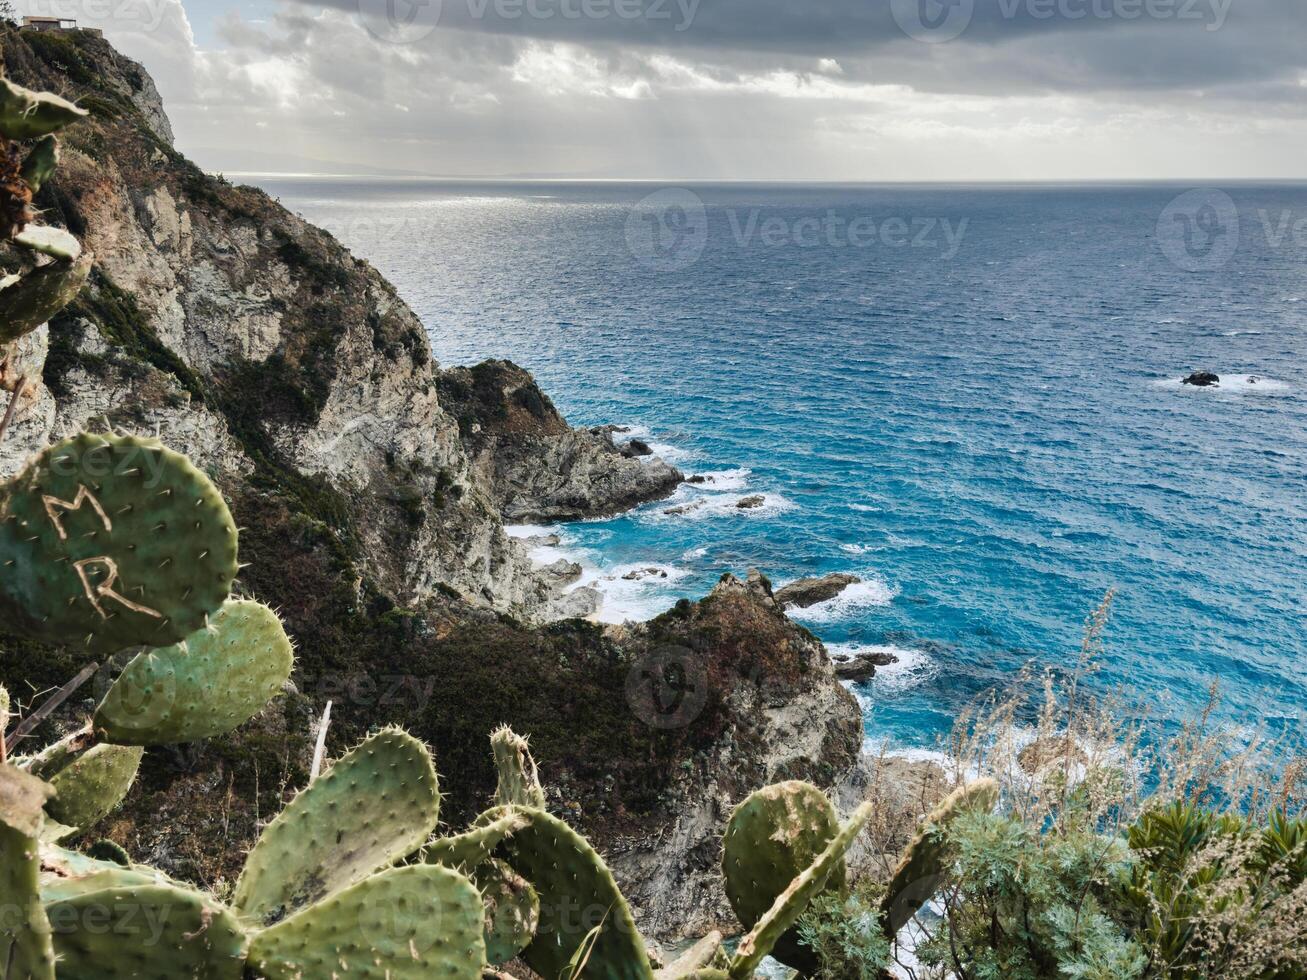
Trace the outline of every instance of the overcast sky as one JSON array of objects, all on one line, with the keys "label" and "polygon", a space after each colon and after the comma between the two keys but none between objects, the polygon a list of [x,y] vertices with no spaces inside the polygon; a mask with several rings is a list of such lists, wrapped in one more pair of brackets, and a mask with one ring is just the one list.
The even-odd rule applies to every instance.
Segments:
[{"label": "overcast sky", "polygon": [[1307,3],[1302,0],[416,0],[16,0],[21,13],[58,13],[98,27],[157,78],[182,150],[207,168],[234,171],[700,179],[977,180],[1307,177]]}]

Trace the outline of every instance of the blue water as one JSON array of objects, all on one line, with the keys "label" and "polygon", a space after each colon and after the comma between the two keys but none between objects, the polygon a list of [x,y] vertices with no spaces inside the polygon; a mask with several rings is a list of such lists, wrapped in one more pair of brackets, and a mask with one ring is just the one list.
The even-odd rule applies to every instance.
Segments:
[{"label": "blue water", "polygon": [[[708,186],[692,188],[706,208],[706,236],[698,234],[694,207],[657,212],[658,252],[640,235],[649,185],[386,182],[275,179],[260,182],[284,203],[330,230],[389,277],[427,325],[437,359],[449,365],[505,356],[531,369],[573,423],[629,422],[688,472],[716,474],[717,481],[617,519],[564,527],[566,553],[583,558],[608,598],[607,618],[654,615],[677,597],[702,595],[723,571],[759,567],[775,580],[848,570],[868,580],[843,598],[799,617],[831,645],[889,646],[903,661],[860,690],[870,736],[929,747],[962,705],[1031,663],[1074,663],[1084,618],[1109,588],[1117,590],[1100,685],[1127,684],[1142,701],[1176,713],[1204,702],[1210,682],[1220,681],[1228,720],[1300,728],[1307,690],[1304,590],[1307,554],[1307,235],[1274,234],[1307,217],[1307,186],[1233,186],[1241,238],[1229,262],[1186,272],[1164,256],[1157,221],[1183,186],[967,187]],[[941,230],[915,247],[894,234],[867,244],[797,223],[836,218],[913,219],[945,218],[966,233],[951,257]],[[1227,376],[1220,390],[1180,387],[1179,377],[1201,367]],[[669,574],[632,584],[619,574],[652,565]],[[679,517],[663,510],[703,495],[707,503]],[[736,500],[761,492],[765,506],[740,511]]]}]

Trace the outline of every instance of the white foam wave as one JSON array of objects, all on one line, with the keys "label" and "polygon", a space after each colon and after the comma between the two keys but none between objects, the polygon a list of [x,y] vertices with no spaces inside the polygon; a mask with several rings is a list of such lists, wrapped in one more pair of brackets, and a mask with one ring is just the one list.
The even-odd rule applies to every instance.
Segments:
[{"label": "white foam wave", "polygon": [[858,503],[849,504],[850,509],[859,512],[876,513],[880,512],[882,508],[874,505]]},{"label": "white foam wave", "polygon": [[682,560],[689,561],[698,559],[704,557],[708,554],[708,548],[704,547],[690,549],[683,553]]},{"label": "white foam wave", "polygon": [[[771,493],[761,493],[756,495],[763,497],[763,502],[756,506],[744,508],[739,506],[740,501],[753,494],[742,495],[734,494],[704,494],[670,498],[657,508],[642,515],[646,519],[663,521],[668,520],[699,520],[730,517],[749,518],[766,517],[794,509],[796,505],[781,494]],[[677,513],[667,513],[673,509]]]},{"label": "white foam wave", "polygon": [[701,486],[720,491],[744,490],[753,471],[748,468],[741,467],[732,469],[717,471],[708,471],[693,475],[697,477],[702,477],[705,482],[697,484],[690,484],[690,486]]},{"label": "white foam wave", "polygon": [[645,621],[665,612],[676,598],[675,584],[690,574],[688,570],[671,565],[653,562],[636,562],[604,568],[592,565],[583,566],[583,574],[575,587],[591,587],[601,595],[601,607],[593,618],[600,622],[617,624],[629,621]]},{"label": "white foam wave", "polygon": [[1201,387],[1185,385],[1182,379],[1174,378],[1156,380],[1152,383],[1157,387],[1172,388],[1181,388],[1225,394],[1245,394],[1278,393],[1292,390],[1292,385],[1284,381],[1259,375],[1237,374],[1220,374],[1221,382],[1217,385]]},{"label": "white foam wave", "polygon": [[864,544],[847,543],[840,545],[841,550],[853,555],[862,555],[877,550],[877,546]]},{"label": "white foam wave", "polygon": [[796,608],[786,611],[790,618],[810,623],[828,623],[854,618],[870,608],[889,606],[899,592],[877,575],[863,575],[864,581],[851,585],[835,597],[804,609]]}]

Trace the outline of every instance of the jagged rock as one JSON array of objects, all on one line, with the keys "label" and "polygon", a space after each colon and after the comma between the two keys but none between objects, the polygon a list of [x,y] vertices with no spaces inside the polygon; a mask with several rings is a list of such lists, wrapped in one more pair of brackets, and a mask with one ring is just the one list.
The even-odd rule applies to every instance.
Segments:
[{"label": "jagged rock", "polygon": [[861,582],[860,578],[850,574],[837,573],[815,578],[801,579],[783,587],[776,592],[776,600],[785,606],[805,608],[836,597],[851,585]]},{"label": "jagged rock", "polygon": [[874,676],[878,667],[889,666],[898,662],[898,658],[886,651],[868,650],[855,655],[833,655],[832,660],[836,675],[839,679],[857,682],[865,682]]},{"label": "jagged rock", "polygon": [[621,449],[622,455],[628,458],[644,457],[653,455],[653,451],[649,444],[639,439],[631,439]]},{"label": "jagged rock", "polygon": [[740,499],[736,504],[737,509],[755,509],[761,507],[765,504],[765,497],[762,495],[751,495]]},{"label": "jagged rock", "polygon": [[665,939],[701,936],[712,928],[739,931],[720,884],[720,837],[732,806],[751,791],[778,779],[807,779],[829,787],[832,774],[851,771],[857,763],[862,740],[861,714],[852,698],[834,678],[830,662],[819,641],[789,621],[775,603],[767,579],[754,570],[746,582],[726,574],[704,602],[688,603],[648,624],[626,624],[607,633],[623,650],[667,651],[682,658],[683,676],[691,683],[705,682],[711,686],[701,714],[684,728],[691,735],[699,725],[723,726],[709,757],[680,773],[660,803],[658,819],[617,835],[604,851],[646,934]]},{"label": "jagged rock", "polygon": [[457,418],[480,482],[488,487],[505,519],[512,521],[547,522],[610,515],[671,494],[684,477],[679,471],[657,458],[646,463],[627,457],[613,445],[609,436],[590,429],[572,429],[526,371],[506,361],[488,361],[474,367],[443,371],[437,380],[442,401]]},{"label": "jagged rock", "polygon": [[702,485],[712,481],[710,477],[704,475],[696,474],[686,478],[684,482],[693,485]]},{"label": "jagged rock", "polygon": [[1214,373],[1205,371],[1195,372],[1183,379],[1182,384],[1200,387],[1216,386],[1220,384],[1220,377]]}]

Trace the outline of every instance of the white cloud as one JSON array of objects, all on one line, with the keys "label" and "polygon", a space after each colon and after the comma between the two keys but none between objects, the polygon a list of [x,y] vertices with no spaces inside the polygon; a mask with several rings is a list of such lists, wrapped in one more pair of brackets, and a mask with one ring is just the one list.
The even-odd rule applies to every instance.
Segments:
[{"label": "white cloud", "polygon": [[[179,0],[120,0],[150,7],[134,18],[83,19],[152,71],[164,96],[181,148],[207,167],[235,170],[404,171],[454,175],[525,174],[691,178],[965,179],[1292,175],[1307,157],[1307,129],[1301,95],[1305,77],[1252,78],[1197,90],[1182,85],[1147,89],[1104,73],[1098,87],[1070,85],[1075,63],[1025,35],[1004,43],[891,46],[863,56],[819,57],[801,54],[557,40],[439,28],[416,44],[390,44],[371,35],[348,10],[290,5],[255,20],[231,13],[220,23],[219,44],[199,47]],[[1082,58],[1104,60],[1104,49],[1081,47]]]}]

